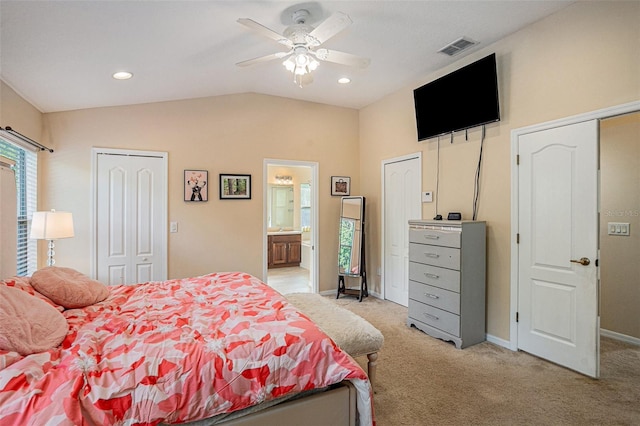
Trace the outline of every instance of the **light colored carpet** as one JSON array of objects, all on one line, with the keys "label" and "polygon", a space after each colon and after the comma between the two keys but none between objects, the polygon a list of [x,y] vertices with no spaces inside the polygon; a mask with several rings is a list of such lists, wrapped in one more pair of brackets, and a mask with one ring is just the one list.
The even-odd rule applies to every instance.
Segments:
[{"label": "light colored carpet", "polygon": [[[640,425],[640,348],[603,337],[601,346],[601,379],[594,380],[522,352],[516,352],[485,342],[459,351],[450,343],[435,339],[405,324],[407,309],[394,303],[369,297],[359,303],[356,298],[342,296],[337,300],[333,297],[327,298],[366,319],[383,333],[385,341],[379,355],[374,402],[378,426],[413,425]],[[366,356],[356,359],[366,371]]]}]

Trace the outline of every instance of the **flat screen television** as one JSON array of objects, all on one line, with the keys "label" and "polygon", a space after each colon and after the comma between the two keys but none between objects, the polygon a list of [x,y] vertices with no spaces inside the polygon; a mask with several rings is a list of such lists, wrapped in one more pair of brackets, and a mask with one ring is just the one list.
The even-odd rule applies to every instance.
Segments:
[{"label": "flat screen television", "polygon": [[496,58],[494,53],[414,90],[414,96],[418,141],[458,131],[500,120],[496,63]]}]

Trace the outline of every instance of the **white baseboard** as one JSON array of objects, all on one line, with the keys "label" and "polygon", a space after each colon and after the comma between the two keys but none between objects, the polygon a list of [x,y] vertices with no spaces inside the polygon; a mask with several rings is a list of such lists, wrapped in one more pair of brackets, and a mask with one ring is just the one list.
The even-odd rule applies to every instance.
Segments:
[{"label": "white baseboard", "polygon": [[640,339],[635,337],[612,331],[600,328],[600,335],[607,337],[617,340],[640,346]]},{"label": "white baseboard", "polygon": [[491,343],[501,346],[507,349],[511,349],[510,345],[510,341],[502,339],[492,335],[488,334],[486,336],[486,340]]},{"label": "white baseboard", "polygon": [[[626,335],[608,330],[604,329],[600,329],[600,335],[628,343],[640,346],[640,339],[635,337]],[[489,342],[506,348],[511,349],[510,345],[510,341],[502,339],[492,335],[487,334],[485,339]]]}]

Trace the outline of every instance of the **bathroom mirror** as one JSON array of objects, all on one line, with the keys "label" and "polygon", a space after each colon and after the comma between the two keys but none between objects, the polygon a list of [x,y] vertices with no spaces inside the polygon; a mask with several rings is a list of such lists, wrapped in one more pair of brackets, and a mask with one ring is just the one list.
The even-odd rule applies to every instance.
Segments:
[{"label": "bathroom mirror", "polygon": [[293,185],[270,185],[269,188],[268,198],[269,220],[268,226],[271,228],[288,229],[292,228],[294,224],[294,189]]},{"label": "bathroom mirror", "polygon": [[362,229],[364,209],[364,197],[343,197],[341,203],[341,208],[339,232],[339,252],[338,256],[339,274],[351,276],[359,276],[360,272],[362,237]]}]

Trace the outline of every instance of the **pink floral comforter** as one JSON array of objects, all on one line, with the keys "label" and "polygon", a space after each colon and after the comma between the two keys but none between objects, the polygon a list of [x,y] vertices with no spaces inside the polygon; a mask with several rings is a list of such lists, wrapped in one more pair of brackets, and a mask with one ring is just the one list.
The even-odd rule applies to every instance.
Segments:
[{"label": "pink floral comforter", "polygon": [[64,312],[69,324],[69,333],[60,348],[24,357],[14,352],[0,351],[0,425],[138,424],[147,425],[192,421],[234,411],[283,396],[348,380],[352,381],[358,391],[358,408],[361,424],[372,424],[371,390],[366,375],[353,359],[341,350],[313,323],[276,292],[251,275],[240,273],[215,273],[201,277],[110,288],[110,296],[104,301],[82,309],[71,309]]}]

